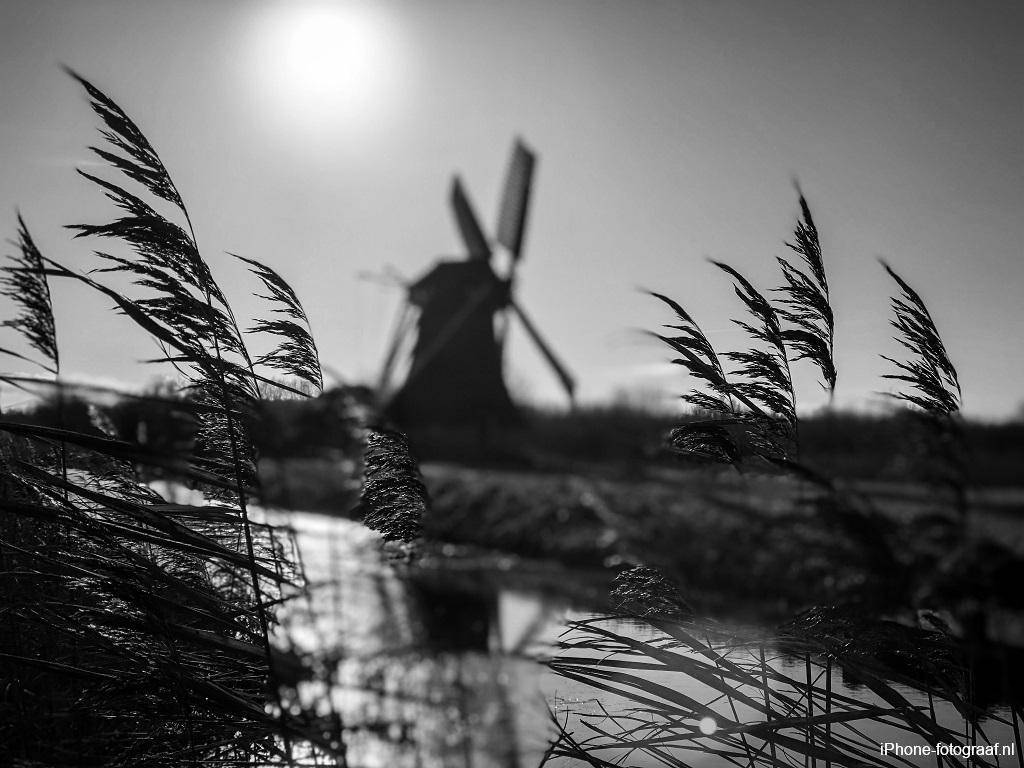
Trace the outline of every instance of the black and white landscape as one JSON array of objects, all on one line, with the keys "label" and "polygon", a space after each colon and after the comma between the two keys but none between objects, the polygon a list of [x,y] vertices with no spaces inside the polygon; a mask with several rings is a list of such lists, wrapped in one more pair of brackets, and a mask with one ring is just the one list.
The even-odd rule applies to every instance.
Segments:
[{"label": "black and white landscape", "polygon": [[0,295],[0,766],[676,766],[1023,766],[1024,580],[1024,335],[1022,8],[1015,3],[771,2],[362,2],[342,0],[10,0],[0,7],[0,211],[7,210]]}]

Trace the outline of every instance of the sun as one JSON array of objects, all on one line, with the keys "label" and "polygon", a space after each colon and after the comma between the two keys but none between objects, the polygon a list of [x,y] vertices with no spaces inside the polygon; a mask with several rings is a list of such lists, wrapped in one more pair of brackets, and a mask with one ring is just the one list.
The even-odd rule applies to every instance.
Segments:
[{"label": "sun", "polygon": [[394,97],[395,86],[401,68],[402,48],[392,23],[375,6],[350,3],[305,3],[291,1],[275,7],[263,18],[260,28],[257,60],[259,72],[257,87],[268,108],[289,123],[331,130],[343,125],[353,128],[380,120]]}]

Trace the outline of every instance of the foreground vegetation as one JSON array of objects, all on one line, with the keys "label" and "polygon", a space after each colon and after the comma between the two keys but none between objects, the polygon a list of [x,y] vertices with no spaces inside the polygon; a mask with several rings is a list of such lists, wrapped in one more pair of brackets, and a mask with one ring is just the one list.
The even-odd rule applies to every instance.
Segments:
[{"label": "foreground vegetation", "polygon": [[[22,351],[13,337],[2,351],[10,357],[40,365],[47,376],[4,375],[3,381],[18,388],[47,388],[56,407],[52,426],[0,418],[0,589],[4,617],[0,625],[0,763],[7,765],[153,766],[294,763],[323,756],[344,762],[343,736],[338,718],[302,712],[288,698],[297,670],[273,643],[278,608],[303,590],[303,578],[287,532],[254,518],[251,505],[260,495],[251,425],[269,389],[300,396],[321,387],[320,364],[301,304],[286,282],[269,267],[244,257],[269,307],[267,316],[243,332],[224,293],[202,257],[185,204],[154,148],[116,102],[73,72],[102,123],[103,146],[92,150],[116,180],[79,172],[117,206],[118,217],[108,223],[71,225],[77,236],[105,242],[111,250],[94,251],[101,267],[88,273],[74,271],[42,254],[19,216],[15,255],[4,269],[2,288],[19,310],[5,325],[23,338]],[[83,283],[111,301],[119,313],[151,335],[163,354],[155,361],[172,367],[187,398],[144,398],[150,407],[159,400],[192,422],[188,443],[147,445],[120,434],[102,405],[88,406],[89,424],[70,425],[68,403],[84,393],[60,381],[60,355],[48,283],[54,277]],[[411,538],[419,511],[404,442],[370,430],[361,511],[390,538]],[[144,481],[154,473],[202,492],[207,502],[201,506],[170,503]],[[267,354],[251,355],[248,344],[257,335],[271,336],[274,344]],[[127,278],[131,288],[122,292],[100,280],[113,274]],[[303,387],[279,382],[273,375],[282,374]]]},{"label": "foreground vegetation", "polygon": [[[1016,695],[1005,718],[984,710],[975,676],[987,634],[987,612],[1009,588],[1005,573],[984,586],[974,578],[996,552],[1019,573],[1020,556],[995,543],[981,555],[972,529],[958,375],[923,299],[887,263],[882,265],[895,284],[891,320],[904,356],[885,358],[894,370],[885,376],[899,385],[893,398],[907,406],[904,441],[914,446],[904,474],[929,488],[925,514],[912,519],[912,535],[901,539],[877,499],[811,465],[804,443],[792,368],[800,363],[816,367],[822,386],[831,394],[839,376],[834,363],[835,322],[818,231],[803,197],[788,257],[778,259],[782,282],[771,300],[729,264],[712,262],[730,278],[745,315],[733,321],[750,337],[750,348],[720,354],[695,320],[672,297],[654,294],[675,316],[657,336],[679,356],[675,360],[699,386],[682,397],[707,417],[677,425],[667,441],[675,453],[694,461],[772,473],[796,485],[783,514],[805,512],[829,533],[821,541],[809,542],[822,570],[833,577],[821,606],[802,613],[769,636],[732,635],[701,619],[672,580],[643,560],[619,576],[615,595],[620,610],[648,628],[644,633],[624,631],[599,619],[571,623],[551,668],[558,674],[609,694],[622,705],[593,714],[567,715],[547,757],[572,757],[598,767],[643,755],[651,765],[684,765],[694,751],[737,765],[886,765],[910,762],[878,752],[878,728],[897,733],[893,741],[969,747],[993,743],[980,723],[985,717],[1014,733],[1017,761],[1022,761]],[[865,578],[844,585],[834,544],[849,544]],[[833,689],[833,668],[870,691],[869,699],[849,698]],[[963,749],[934,757],[937,765],[975,765],[978,755],[997,755],[993,748],[965,756]],[[804,675],[798,678],[768,657],[780,652],[803,660]],[[951,562],[960,571],[949,580]],[[767,594],[779,594],[772,580]]]}]

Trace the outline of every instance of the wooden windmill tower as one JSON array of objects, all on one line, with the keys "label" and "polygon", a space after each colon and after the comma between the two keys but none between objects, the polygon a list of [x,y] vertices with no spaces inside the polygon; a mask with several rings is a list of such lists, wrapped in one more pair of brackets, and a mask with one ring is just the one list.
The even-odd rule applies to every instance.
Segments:
[{"label": "wooden windmill tower", "polygon": [[[503,379],[503,347],[509,312],[516,317],[549,363],[571,402],[576,384],[514,297],[516,270],[522,258],[535,156],[521,141],[515,141],[499,213],[496,243],[507,251],[509,268],[503,277],[494,270],[492,244],[485,235],[458,175],[452,179],[450,202],[458,230],[466,249],[465,259],[441,259],[427,273],[407,286],[407,296],[384,362],[380,383],[389,416],[401,424],[491,424],[512,421],[517,413]],[[401,387],[388,397],[388,385],[403,345],[416,327],[409,370]]]}]

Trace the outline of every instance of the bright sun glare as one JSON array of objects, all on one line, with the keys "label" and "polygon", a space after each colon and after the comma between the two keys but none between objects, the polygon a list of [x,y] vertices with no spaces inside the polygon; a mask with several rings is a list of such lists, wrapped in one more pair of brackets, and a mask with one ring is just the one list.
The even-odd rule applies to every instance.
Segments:
[{"label": "bright sun glare", "polygon": [[393,98],[401,56],[397,36],[388,19],[372,6],[348,3],[312,4],[289,2],[276,7],[263,21],[260,32],[259,61],[261,71],[257,86],[268,101],[268,107],[292,124],[302,124],[311,128],[335,129],[339,127],[363,128],[380,120]]}]

